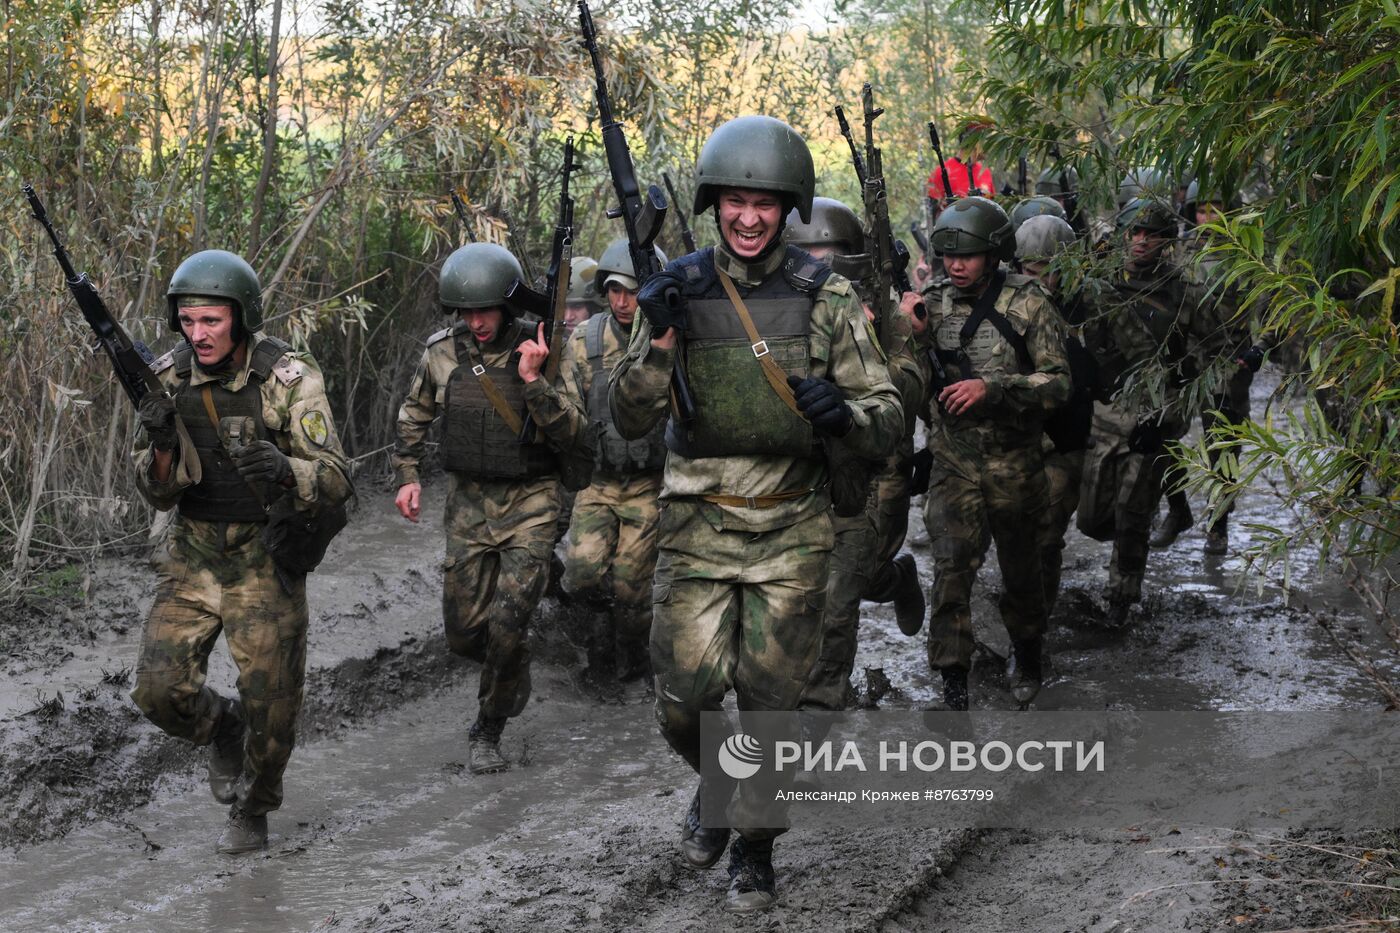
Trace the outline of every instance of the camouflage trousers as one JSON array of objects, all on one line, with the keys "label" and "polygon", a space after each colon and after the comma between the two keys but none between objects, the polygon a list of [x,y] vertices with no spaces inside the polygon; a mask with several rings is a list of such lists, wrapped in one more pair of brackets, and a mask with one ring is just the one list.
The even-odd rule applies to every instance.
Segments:
[{"label": "camouflage trousers", "polygon": [[902,582],[903,570],[892,562],[902,546],[907,531],[910,497],[908,480],[903,471],[893,467],[881,473],[873,483],[867,507],[861,515],[848,518],[833,516],[835,538],[827,580],[826,607],[823,615],[821,652],[802,697],[802,709],[846,710],[849,699],[849,685],[857,651],[861,601],[890,602]]},{"label": "camouflage trousers", "polygon": [[1085,450],[1058,452],[1048,443],[1043,447],[1047,493],[1047,506],[1044,517],[1042,536],[1042,580],[1047,614],[1052,610],[1059,594],[1066,534],[1079,503],[1081,481],[1084,467]]},{"label": "camouflage trousers", "polygon": [[924,516],[933,549],[935,577],[931,590],[928,656],[932,668],[970,668],[975,644],[970,602],[974,580],[991,543],[995,541],[1004,586],[998,609],[1012,641],[1043,635],[1047,619],[1038,531],[1042,525],[1047,504],[1046,478],[1039,444],[1004,450],[960,451],[956,457],[940,448],[935,450]]},{"label": "camouflage trousers", "polygon": [[[290,594],[284,589],[260,540],[262,525],[197,522],[176,518],[165,550],[156,557],[157,592],[143,634],[133,699],[148,719],[168,734],[205,746],[214,738],[222,708],[221,698],[205,684],[208,660],[221,632],[239,672],[237,684],[247,723],[243,776],[237,790],[240,805],[256,816],[278,808],[283,800],[282,778],[295,741],[295,726],[303,695],[308,617],[304,578],[293,580]],[[216,559],[196,553],[212,540],[218,541]]]},{"label": "camouflage trousers", "polygon": [[544,594],[557,517],[557,481],[553,477],[519,480],[482,479],[453,473],[445,514],[447,537],[443,595],[444,628],[450,650],[482,664],[478,694],[482,718],[514,717],[523,711],[531,691],[528,625],[532,612]]},{"label": "camouflage trousers", "polygon": [[[1207,435],[1218,426],[1239,425],[1249,420],[1251,412],[1250,388],[1255,374],[1245,367],[1239,367],[1229,380],[1225,392],[1213,398],[1209,406],[1200,412],[1200,422],[1203,433]],[[1185,490],[1169,492],[1169,498],[1174,508],[1181,510],[1190,509]],[[1171,490],[1181,482],[1182,477],[1179,471],[1169,467],[1162,484],[1165,489]],[[1212,448],[1207,455],[1213,468],[1226,450]],[[1227,518],[1235,507],[1232,500],[1222,514],[1222,519]],[[1227,449],[1232,453],[1236,451],[1238,445],[1232,445]]]},{"label": "camouflage trousers", "polygon": [[589,654],[618,650],[624,659],[637,658],[646,651],[651,623],[651,593],[657,553],[658,498],[662,483],[661,472],[630,475],[596,472],[589,486],[577,493],[569,533],[562,588],[569,596],[609,604],[611,631],[589,633]]},{"label": "camouflage trousers", "polygon": [[[651,657],[656,686],[656,716],[666,742],[699,773],[702,761],[701,712],[720,710],[731,687],[741,711],[794,711],[820,652],[828,562],[834,544],[830,513],[823,511],[776,530],[759,533],[721,529],[717,508],[692,500],[670,500],[662,503],[658,534],[658,558],[654,582]],[[771,838],[783,830],[755,814],[773,812],[774,789],[764,777],[744,781],[729,808],[730,822],[748,839]],[[703,794],[728,801],[733,784],[702,787]],[[791,782],[790,770],[776,777]]]},{"label": "camouflage trousers", "polygon": [[[1145,453],[1131,451],[1129,441],[1138,420],[1138,414],[1113,406],[1097,405],[1093,425],[1093,456],[1122,458],[1117,473],[1117,488],[1112,492],[1114,507],[1114,544],[1105,596],[1112,602],[1139,602],[1148,557],[1151,522],[1157,511],[1171,459],[1167,452]],[[1170,421],[1162,430],[1163,439],[1173,440],[1185,434],[1185,425]],[[1095,493],[1103,497],[1107,492],[1100,490]]]}]

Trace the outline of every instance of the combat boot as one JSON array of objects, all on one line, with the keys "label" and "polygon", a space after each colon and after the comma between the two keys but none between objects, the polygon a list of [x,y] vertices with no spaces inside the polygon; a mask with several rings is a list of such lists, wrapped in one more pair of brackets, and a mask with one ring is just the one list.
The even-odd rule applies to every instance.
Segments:
[{"label": "combat boot", "polygon": [[222,708],[211,745],[207,769],[208,781],[212,795],[219,803],[228,804],[235,802],[237,783],[242,775],[246,726],[242,703],[236,699],[222,699],[221,704]]},{"label": "combat boot", "polygon": [[924,593],[919,580],[917,567],[914,557],[910,554],[904,553],[895,558],[893,562],[899,569],[899,578],[894,595],[894,602],[897,625],[905,636],[915,636],[923,626],[926,606]]},{"label": "combat boot", "polygon": [[1132,602],[1124,597],[1110,596],[1107,601],[1106,624],[1111,627],[1121,627],[1127,624]]},{"label": "combat boot", "polygon": [[702,827],[700,820],[700,790],[697,788],[682,825],[681,850],[684,860],[688,866],[697,869],[707,869],[712,867],[723,854],[728,843],[731,831],[724,827]]},{"label": "combat boot", "polygon": [[267,825],[267,818],[265,814],[255,815],[248,813],[241,804],[235,803],[230,809],[228,821],[217,843],[216,851],[223,854],[240,854],[260,850],[266,847],[268,834]]},{"label": "combat boot", "polygon": [[469,731],[469,755],[468,770],[473,774],[483,774],[500,772],[509,769],[509,764],[502,756],[499,747],[499,743],[506,719],[500,718],[479,716]]},{"label": "combat boot", "polygon": [[1169,547],[1178,537],[1193,525],[1194,518],[1185,495],[1174,493],[1168,496],[1169,507],[1167,514],[1149,540],[1149,544],[1152,548],[1161,549]]},{"label": "combat boot", "polygon": [[1207,532],[1203,550],[1204,554],[1217,556],[1227,554],[1229,549],[1228,524],[1228,517],[1222,517],[1210,526]]},{"label": "combat boot", "polygon": [[731,848],[729,869],[730,883],[724,907],[727,912],[741,914],[761,912],[770,909],[777,900],[774,868],[772,864],[773,840],[753,841],[739,837]]},{"label": "combat boot", "polygon": [[940,669],[943,685],[943,702],[949,711],[966,712],[969,708],[968,670],[958,667],[949,667]]},{"label": "combat boot", "polygon": [[1039,635],[1034,637],[1013,641],[1010,662],[1008,669],[1008,680],[1013,697],[1023,708],[1035,699],[1042,685],[1043,675],[1043,640]]}]

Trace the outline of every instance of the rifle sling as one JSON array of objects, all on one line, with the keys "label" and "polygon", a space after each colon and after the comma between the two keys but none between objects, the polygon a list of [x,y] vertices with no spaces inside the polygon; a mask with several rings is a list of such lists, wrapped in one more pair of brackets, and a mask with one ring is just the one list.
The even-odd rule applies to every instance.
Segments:
[{"label": "rifle sling", "polygon": [[[992,324],[1007,343],[1011,345],[1022,368],[1027,371],[1033,370],[1033,363],[1023,336],[1017,333],[1007,318],[994,307],[1006,281],[1005,273],[998,270],[994,275],[988,288],[978,300],[971,314],[959,332],[960,345],[965,346],[974,336],[984,320]],[[961,361],[965,363],[966,353],[959,353]],[[963,366],[966,376],[967,366]]]},{"label": "rifle sling", "polygon": [[798,416],[802,418],[802,412],[798,407],[792,390],[787,381],[787,374],[770,354],[766,343],[758,332],[750,314],[731,278],[722,270],[717,268],[717,275],[730,300],[734,306],[747,335],[751,342],[751,348],[775,394]]},{"label": "rifle sling", "polygon": [[522,419],[511,407],[487,372],[483,361],[474,349],[469,349],[468,353],[472,363],[472,372],[477,378],[484,393],[497,413],[513,432],[520,434],[523,429]]}]

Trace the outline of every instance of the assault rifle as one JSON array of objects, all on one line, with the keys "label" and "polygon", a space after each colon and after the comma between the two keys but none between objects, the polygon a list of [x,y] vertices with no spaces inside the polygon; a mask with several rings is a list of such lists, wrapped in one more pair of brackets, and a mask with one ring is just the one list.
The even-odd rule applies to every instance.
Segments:
[{"label": "assault rifle", "polygon": [[[595,28],[586,0],[578,0],[582,41],[591,59],[596,81],[596,95],[603,145],[619,206],[606,212],[609,217],[623,219],[629,244],[629,250],[638,281],[642,283],[661,270],[654,243],[661,230],[668,205],[664,193],[655,185],[650,185],[643,197],[622,127],[613,114]],[[684,369],[683,354],[678,352],[671,379],[672,404],[677,421],[684,427],[694,422],[696,407]],[[678,289],[669,289],[666,298],[668,304],[678,305],[683,300]]]},{"label": "assault rifle", "polygon": [[[687,253],[696,252],[697,248],[696,242],[686,217],[686,213],[682,205],[676,211],[676,216],[681,228],[681,236],[683,245]],[[668,172],[663,172],[663,179],[672,204],[681,205]]]},{"label": "assault rifle", "polygon": [[[927,124],[932,149],[937,161],[943,182],[944,200],[949,201],[953,200],[955,196],[944,156],[941,149],[940,139],[934,122],[930,121]],[[972,186],[971,167],[969,167],[969,194]]]},{"label": "assault rifle", "polygon": [[475,242],[473,235],[469,217],[466,211],[465,204],[455,188],[451,193],[451,198],[455,212],[462,226],[464,237],[468,243]]},{"label": "assault rifle", "polygon": [[[914,290],[908,275],[910,255],[906,245],[894,236],[888,212],[887,187],[883,175],[882,152],[873,142],[873,121],[885,111],[874,107],[872,86],[866,82],[862,90],[865,143],[863,156],[854,139],[849,123],[841,106],[834,107],[838,123],[851,151],[853,165],[862,188],[867,234],[867,249],[873,257],[874,276],[869,285],[870,299],[879,323],[881,343],[889,347],[895,313],[904,293]],[[925,314],[920,304],[914,312],[922,320]],[[896,291],[900,297],[891,299],[891,290]]]},{"label": "assault rifle", "polygon": [[[48,217],[45,208],[31,185],[23,184],[22,190],[35,218],[43,227],[49,238],[66,283],[87,323],[96,337],[97,345],[107,356],[121,386],[134,406],[138,406],[148,394],[170,397],[150,367],[151,352],[143,345],[134,343],[107,307],[87,274],[76,272],[68,255]],[[180,441],[180,456],[192,478],[197,482],[199,478],[199,460],[185,426],[177,413],[176,426]]]},{"label": "assault rifle", "polygon": [[1028,195],[1029,188],[1028,169],[1027,157],[1023,155],[1018,158],[1018,184],[1020,196],[1024,198]]},{"label": "assault rifle", "polygon": [[[544,339],[550,350],[543,375],[548,384],[552,384],[557,377],[565,341],[565,329],[562,325],[571,272],[574,203],[569,191],[570,176],[577,166],[574,160],[574,141],[571,135],[566,141],[562,168],[559,213],[553,240],[550,264],[547,273],[546,295],[547,309],[543,317]],[[532,443],[536,440],[537,428],[532,417],[527,414],[519,437],[522,443]]]}]

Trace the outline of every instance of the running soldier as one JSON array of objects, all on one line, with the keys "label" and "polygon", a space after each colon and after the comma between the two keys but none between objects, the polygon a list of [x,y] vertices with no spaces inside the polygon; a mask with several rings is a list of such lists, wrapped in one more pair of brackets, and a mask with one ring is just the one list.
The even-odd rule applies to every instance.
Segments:
[{"label": "running soldier", "polygon": [[968,709],[968,677],[975,645],[970,602],[974,579],[994,539],[1004,587],[999,609],[1010,638],[1016,673],[1011,693],[1023,706],[1033,700],[1041,687],[1043,639],[1047,616],[1037,535],[1048,503],[1041,443],[1044,421],[1070,397],[1070,383],[1062,323],[1043,290],[1031,277],[1002,272],[998,264],[1013,260],[1016,240],[1006,211],[989,199],[969,196],[941,212],[929,241],[932,249],[943,258],[947,279],[925,291],[931,348],[947,379],[937,377],[925,417],[929,424],[928,447],[934,457],[924,517],[933,546],[935,567],[928,648],[930,665],[942,674],[945,706],[956,711]]},{"label": "running soldier", "polygon": [[[139,408],[143,434],[135,456],[140,493],[158,510],[176,512],[156,561],[158,591],[144,630],[133,699],[149,719],[168,734],[212,747],[207,770],[214,799],[232,807],[216,850],[232,854],[262,849],[267,841],[267,813],[280,807],[283,797],[282,777],[294,744],[296,719],[302,703],[308,618],[304,575],[278,564],[268,518],[289,503],[296,513],[326,521],[353,493],[319,368],[311,357],[262,332],[261,288],[255,271],[240,257],[218,249],[190,255],[175,271],[167,291],[168,326],[185,342],[151,365],[170,397],[148,394]],[[238,699],[221,697],[204,683],[209,657],[221,630],[238,669]],[[198,451],[198,464],[179,461],[177,411]]]},{"label": "running soldier", "polygon": [[450,480],[445,516],[447,538],[443,596],[444,627],[450,651],[481,663],[478,716],[469,731],[469,770],[476,775],[508,768],[498,745],[507,720],[522,713],[531,692],[528,621],[546,586],[558,507],[556,456],[542,438],[522,444],[522,420],[532,399],[543,391],[526,386],[522,345],[542,338],[505,298],[524,277],[519,262],[508,250],[490,243],[473,243],[455,250],[444,263],[439,277],[439,300],[444,311],[458,315],[460,320],[430,337],[398,416],[398,440],[392,461],[400,482],[395,503],[404,518],[417,523],[421,508],[420,465],[430,424],[440,413],[443,417],[442,460]]},{"label": "running soldier", "polygon": [[[839,445],[868,460],[890,455],[903,427],[899,401],[878,345],[848,281],[781,238],[785,215],[793,209],[810,222],[814,182],[813,161],[804,139],[787,125],[767,116],[747,116],[730,121],[713,132],[696,161],[694,213],[715,212],[721,244],[677,259],[643,284],[638,300],[643,313],[625,358],[611,376],[614,421],[623,437],[644,438],[667,414],[670,382],[678,354],[684,354],[697,411],[691,424],[668,421],[651,640],[658,722],[669,745],[701,772],[701,712],[719,710],[732,687],[741,710],[795,710],[818,655],[829,557],[833,545],[825,445]],[[729,911],[766,910],[776,898],[771,848],[782,827],[754,814],[770,813],[775,805],[764,781],[745,781],[728,812],[740,835],[730,853]],[[682,855],[693,868],[709,868],[724,854],[731,831],[700,825],[701,799],[720,807],[734,795],[734,781],[704,780],[693,797],[682,828]]]}]

